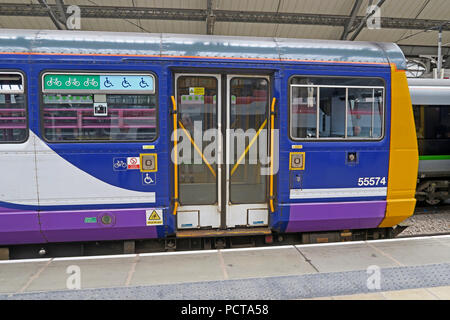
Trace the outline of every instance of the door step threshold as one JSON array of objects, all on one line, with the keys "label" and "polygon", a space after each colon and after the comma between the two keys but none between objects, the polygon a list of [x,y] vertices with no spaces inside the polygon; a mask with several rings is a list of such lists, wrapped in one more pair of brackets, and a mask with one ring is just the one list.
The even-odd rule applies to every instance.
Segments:
[{"label": "door step threshold", "polygon": [[272,233],[271,229],[264,227],[265,228],[258,227],[253,228],[246,228],[224,229],[210,229],[188,230],[180,230],[176,232],[176,238],[210,237],[231,236],[239,236],[262,235],[267,235]]}]

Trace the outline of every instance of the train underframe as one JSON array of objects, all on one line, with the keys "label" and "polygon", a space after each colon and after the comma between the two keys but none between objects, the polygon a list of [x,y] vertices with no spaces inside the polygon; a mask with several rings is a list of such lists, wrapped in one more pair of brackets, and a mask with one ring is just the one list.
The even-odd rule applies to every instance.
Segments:
[{"label": "train underframe", "polygon": [[437,205],[442,203],[450,199],[450,179],[447,177],[436,177],[438,178],[433,178],[419,179],[416,192],[416,199],[420,202],[424,202],[429,205]]},{"label": "train underframe", "polygon": [[406,227],[398,224],[395,228],[383,228],[318,232],[296,233],[279,233],[273,232],[263,235],[246,235],[224,236],[194,237],[182,238],[174,236],[165,238],[109,241],[72,242],[39,244],[13,245],[0,248],[0,260],[15,259],[49,258],[60,257],[129,254],[159,252],[191,250],[204,250],[234,248],[261,247],[266,246],[293,245],[319,243],[372,240],[393,238],[403,231]]}]

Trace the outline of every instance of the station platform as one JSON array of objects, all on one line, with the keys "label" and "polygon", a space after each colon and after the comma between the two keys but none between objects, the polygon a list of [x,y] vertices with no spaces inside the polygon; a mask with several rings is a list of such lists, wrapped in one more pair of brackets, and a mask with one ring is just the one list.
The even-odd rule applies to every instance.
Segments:
[{"label": "station platform", "polygon": [[95,299],[196,300],[257,300],[324,299],[450,299],[450,235],[413,238],[268,247],[121,255],[0,261],[0,299],[70,299],[91,300]]}]

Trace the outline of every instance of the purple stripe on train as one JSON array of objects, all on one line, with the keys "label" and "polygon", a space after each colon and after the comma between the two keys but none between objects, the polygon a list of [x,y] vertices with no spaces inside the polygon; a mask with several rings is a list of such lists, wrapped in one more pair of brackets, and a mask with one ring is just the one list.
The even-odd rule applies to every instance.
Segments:
[{"label": "purple stripe on train", "polygon": [[[115,209],[113,210],[69,211],[60,211],[40,212],[40,219],[45,238],[50,242],[79,241],[121,240],[124,239],[136,239],[157,238],[157,233],[156,226],[146,226],[146,209]],[[103,216],[104,217],[104,224],[102,221]]]},{"label": "purple stripe on train", "polygon": [[297,232],[320,231],[333,230],[356,229],[362,229],[377,228],[385,216],[386,205],[386,201],[360,201],[362,202],[318,203],[292,204],[290,208],[289,220],[285,232]]},{"label": "purple stripe on train", "polygon": [[[40,212],[32,211],[23,211],[15,209],[0,208],[0,245],[74,241],[90,241],[113,240],[158,238],[157,226],[146,226],[146,209],[124,209],[102,210],[56,211],[44,211]],[[102,223],[102,218],[107,216]]]},{"label": "purple stripe on train", "polygon": [[0,207],[0,245],[18,244],[37,243],[44,243],[45,239],[40,231],[40,226],[38,216],[36,211],[30,211],[6,208]]}]

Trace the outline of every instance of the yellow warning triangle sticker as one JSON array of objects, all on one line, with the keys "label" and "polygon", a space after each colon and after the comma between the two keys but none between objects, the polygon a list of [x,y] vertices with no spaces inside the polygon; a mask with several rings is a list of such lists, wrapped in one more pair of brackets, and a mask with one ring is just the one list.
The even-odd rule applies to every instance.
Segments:
[{"label": "yellow warning triangle sticker", "polygon": [[154,210],[149,217],[148,220],[159,220],[161,219],[155,210]]}]

